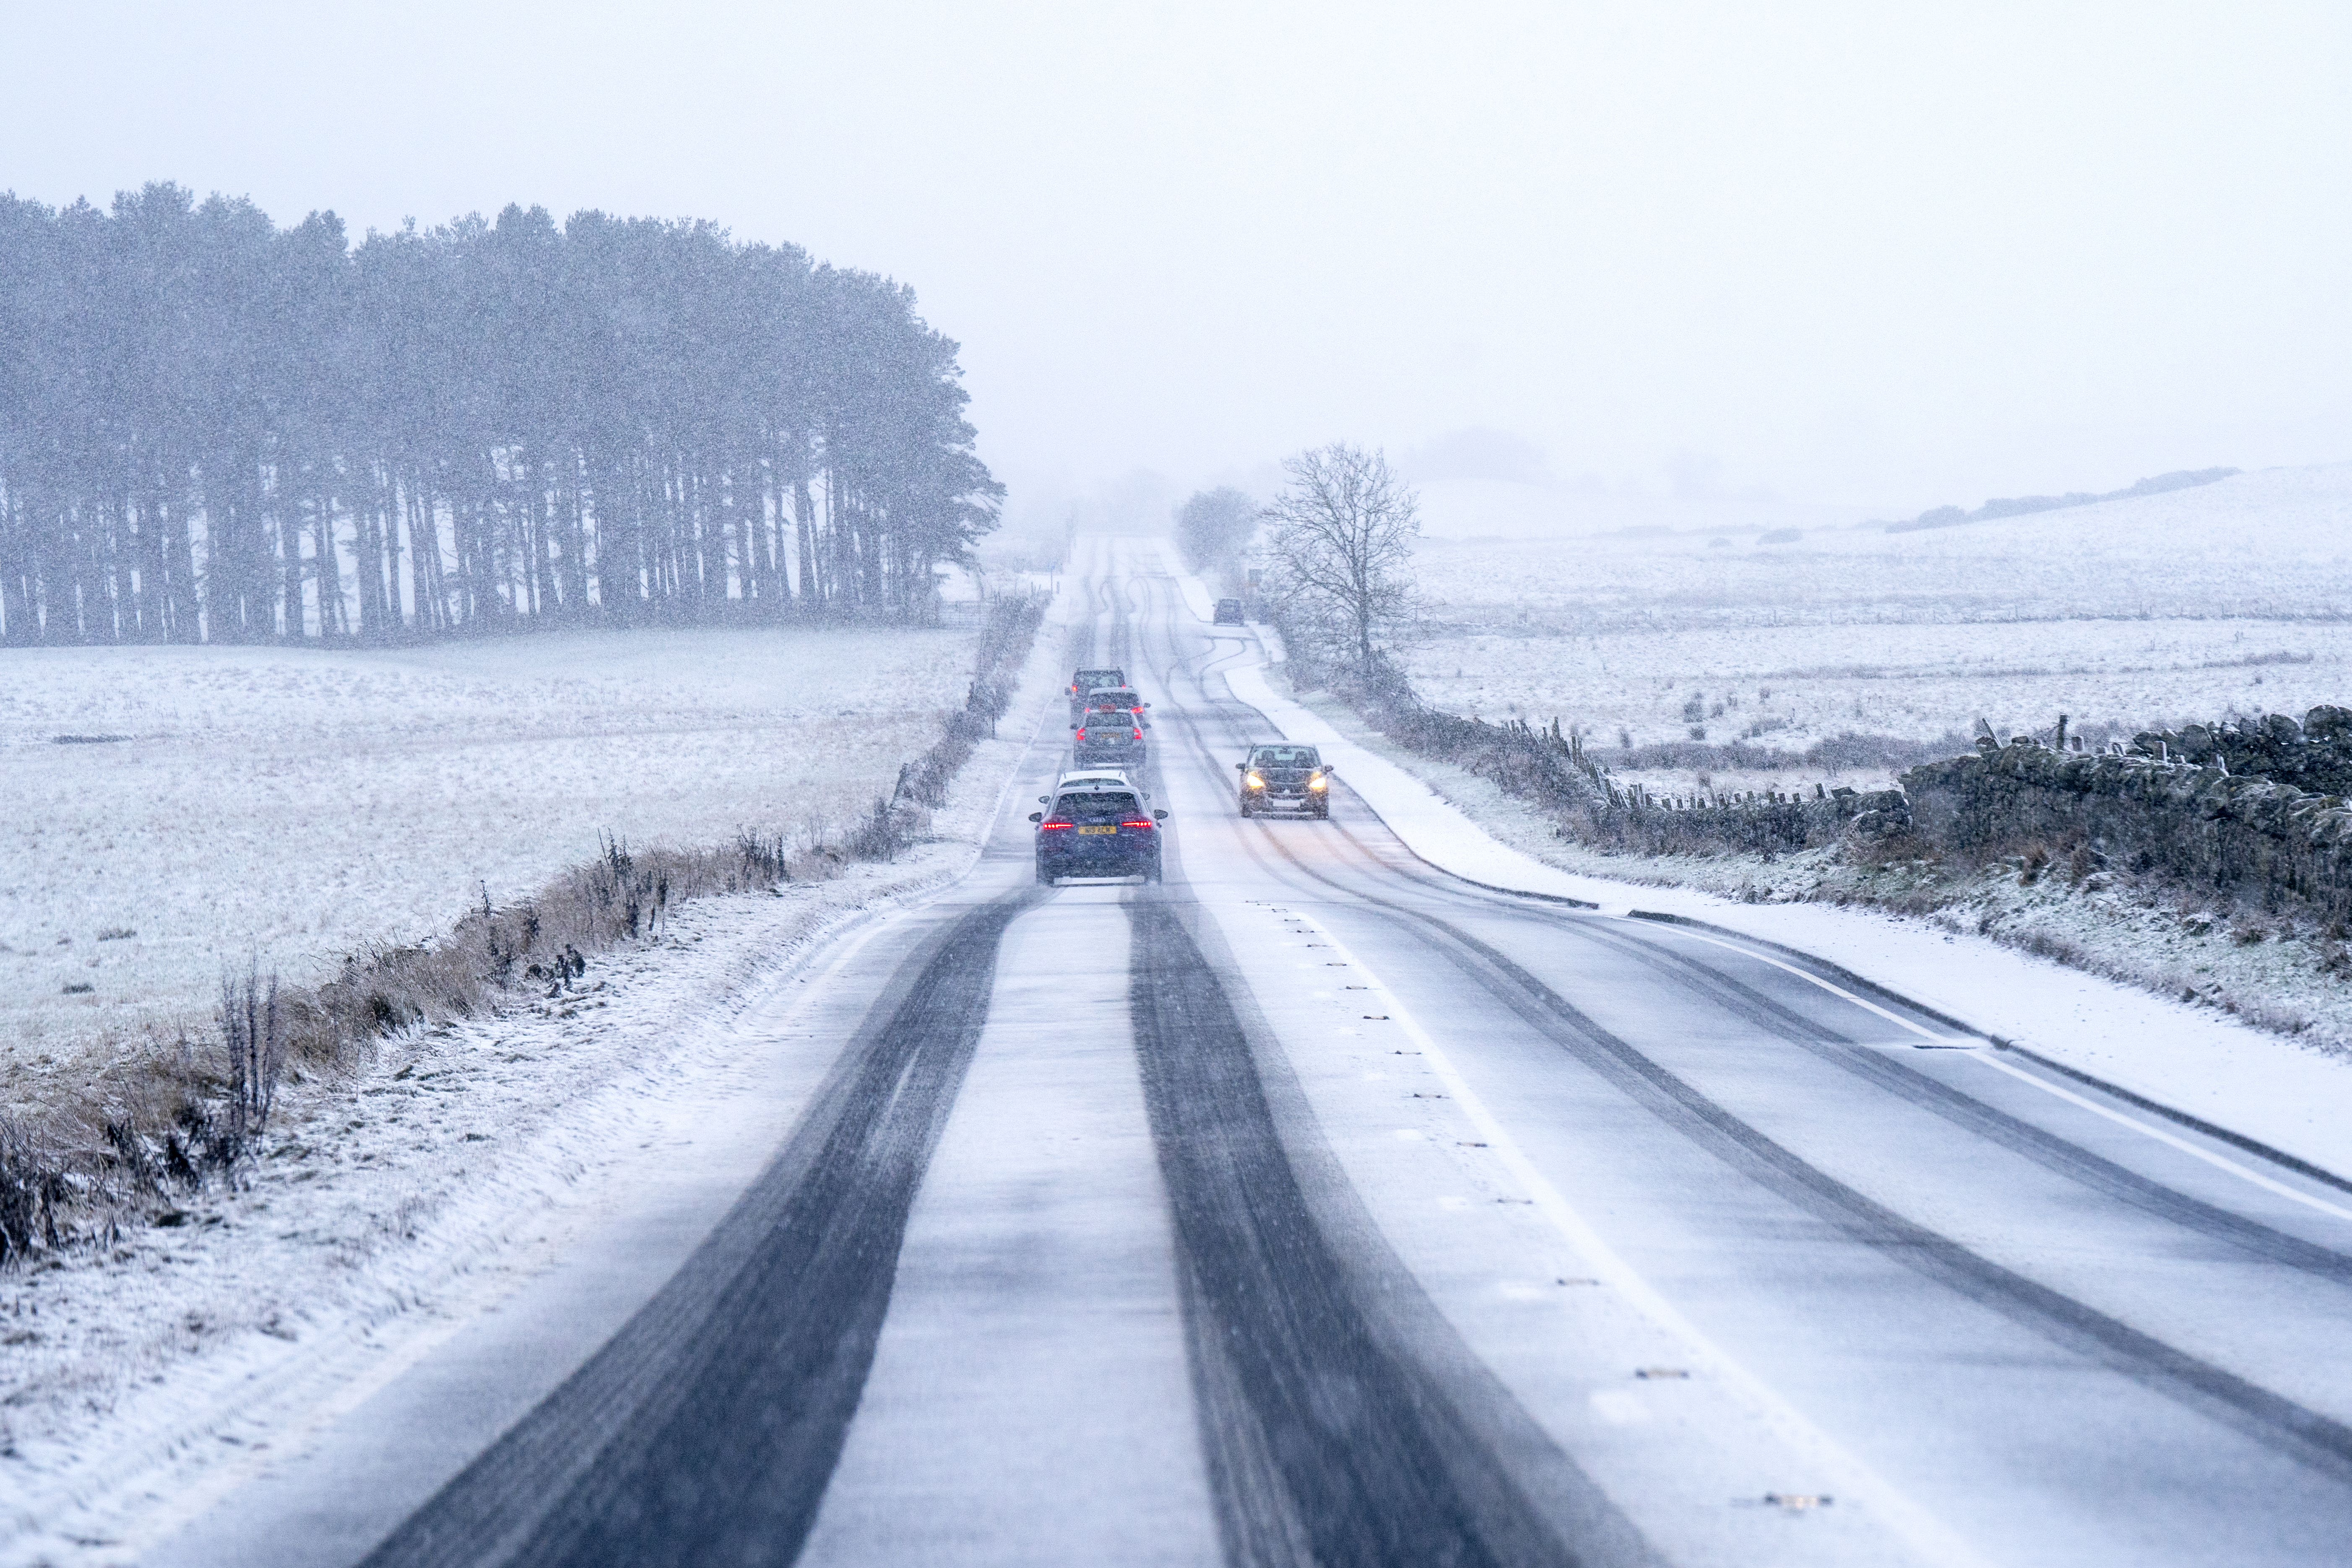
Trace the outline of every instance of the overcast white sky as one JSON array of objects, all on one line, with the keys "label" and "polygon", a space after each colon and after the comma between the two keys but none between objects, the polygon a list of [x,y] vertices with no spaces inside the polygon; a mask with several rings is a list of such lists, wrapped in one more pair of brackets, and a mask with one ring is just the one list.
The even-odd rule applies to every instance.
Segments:
[{"label": "overcast white sky", "polygon": [[1528,468],[1626,490],[1748,491],[1887,513],[1998,494],[2113,487],[2163,468],[2352,459],[2352,4],[2037,4],[1076,5],[484,4],[0,3],[0,187],[53,203],[163,178],[253,197],[282,222],[331,207],[358,233],[508,204],[701,217],[911,282],[933,324],[961,340],[984,454],[1033,518],[1085,493],[1252,477],[1288,448],[1340,437],[1412,453],[1460,430],[1451,473]]}]

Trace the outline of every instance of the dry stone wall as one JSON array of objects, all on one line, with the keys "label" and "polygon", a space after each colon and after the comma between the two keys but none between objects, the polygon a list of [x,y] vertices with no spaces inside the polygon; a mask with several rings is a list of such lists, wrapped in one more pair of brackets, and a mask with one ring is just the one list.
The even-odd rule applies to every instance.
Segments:
[{"label": "dry stone wall", "polygon": [[2025,843],[2080,844],[2136,873],[2157,873],[2268,910],[2294,901],[2338,917],[2352,916],[2352,805],[2332,789],[2352,779],[2352,713],[2326,707],[2313,710],[2302,723],[2280,714],[2237,725],[2145,733],[2129,747],[2097,752],[2063,750],[2036,741],[1980,739],[1979,754],[1921,765],[1901,775],[1914,832],[1936,847],[1972,855],[1992,854]]},{"label": "dry stone wall", "polygon": [[2060,851],[2081,846],[2106,864],[2223,894],[2265,910],[2294,905],[2352,920],[2352,710],[2315,707],[2299,721],[2285,715],[2141,734],[2129,745],[2086,752],[2059,726],[2049,737],[2000,740],[1979,720],[1977,753],[1919,764],[1901,774],[1901,789],[1862,794],[1849,789],[1664,796],[1612,776],[1572,731],[1465,718],[1426,707],[1394,664],[1378,658],[1369,669],[1294,664],[1294,678],[1339,695],[1409,751],[1451,763],[1549,811],[1563,835],[1601,847],[1643,855],[1783,854],[1858,841],[1915,839],[1921,853],[1979,859],[2037,845]]}]

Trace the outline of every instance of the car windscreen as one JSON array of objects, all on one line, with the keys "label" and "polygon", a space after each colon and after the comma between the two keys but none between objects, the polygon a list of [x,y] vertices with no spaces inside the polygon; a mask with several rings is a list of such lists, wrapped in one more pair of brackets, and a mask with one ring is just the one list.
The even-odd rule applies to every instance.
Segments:
[{"label": "car windscreen", "polygon": [[1317,748],[1310,746],[1265,746],[1255,749],[1250,761],[1255,767],[1295,768],[1298,767],[1314,768],[1321,766]]},{"label": "car windscreen", "polygon": [[1140,809],[1136,795],[1123,791],[1066,795],[1057,800],[1054,814],[1055,818],[1083,825],[1111,823],[1139,817]]}]

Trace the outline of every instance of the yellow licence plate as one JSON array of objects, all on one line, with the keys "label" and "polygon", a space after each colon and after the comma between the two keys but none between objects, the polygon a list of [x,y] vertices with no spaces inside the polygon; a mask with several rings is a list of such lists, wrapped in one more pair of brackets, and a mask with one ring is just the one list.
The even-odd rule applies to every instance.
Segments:
[{"label": "yellow licence plate", "polygon": [[1081,826],[1076,830],[1080,835],[1115,835],[1118,830],[1115,826]]}]

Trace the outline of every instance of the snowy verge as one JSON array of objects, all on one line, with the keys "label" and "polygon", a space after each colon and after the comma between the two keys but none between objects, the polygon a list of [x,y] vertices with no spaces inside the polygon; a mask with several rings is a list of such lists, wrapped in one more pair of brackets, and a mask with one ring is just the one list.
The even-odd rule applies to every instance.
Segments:
[{"label": "snowy verge", "polygon": [[109,1564],[134,1561],[214,1500],[300,1451],[305,1441],[461,1330],[598,1239],[630,1194],[731,1148],[755,1172],[762,1150],[790,1129],[772,1124],[777,1102],[754,1091],[761,1058],[838,1048],[801,1026],[796,983],[853,937],[962,878],[975,862],[1029,746],[1049,715],[1066,628],[1055,607],[1034,641],[999,738],[980,743],[932,818],[932,837],[892,863],[853,866],[837,879],[680,906],[661,942],[616,949],[598,960],[588,993],[386,1042],[371,1069],[281,1104],[284,1119],[234,1186],[192,1194],[172,1226],[126,1233],[110,1253],[62,1254],[0,1284],[0,1564]]},{"label": "snowy verge", "polygon": [[2341,1174],[2352,1174],[2352,1068],[2341,1060],[2217,1015],[1970,936],[1886,912],[1815,903],[1752,904],[1679,887],[1643,885],[1568,869],[1537,858],[1549,832],[1523,806],[1508,844],[1493,834],[1512,814],[1483,809],[1475,820],[1430,782],[1444,770],[1381,743],[1370,728],[1338,711],[1319,713],[1276,689],[1262,658],[1223,669],[1234,696],[1257,709],[1290,739],[1321,746],[1347,787],[1421,858],[1446,872],[1488,887],[1576,900],[1619,916],[1640,910],[1674,915],[1798,949],[1958,1019],[1975,1032],[2013,1041],[2060,1063]]}]

